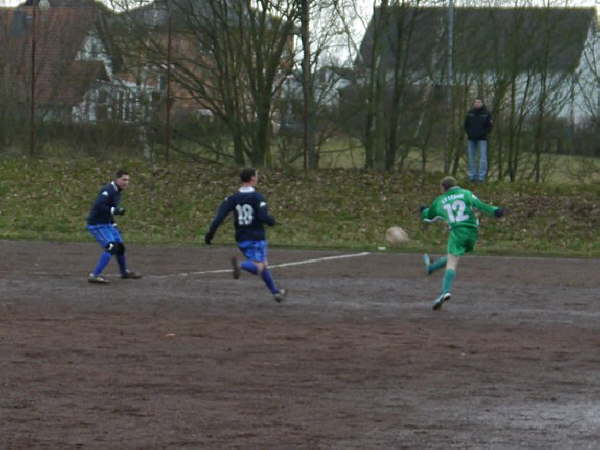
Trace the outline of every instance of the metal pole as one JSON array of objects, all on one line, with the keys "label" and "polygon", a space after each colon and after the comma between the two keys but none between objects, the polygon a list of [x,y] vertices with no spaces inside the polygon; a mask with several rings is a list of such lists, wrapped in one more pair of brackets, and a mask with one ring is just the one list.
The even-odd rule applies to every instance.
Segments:
[{"label": "metal pole", "polygon": [[32,23],[31,46],[31,79],[30,94],[31,98],[30,107],[30,156],[33,157],[35,153],[36,138],[35,127],[35,96],[36,74],[35,70],[36,52],[36,38],[37,4],[34,0],[32,4]]},{"label": "metal pole", "polygon": [[454,13],[454,0],[448,0],[448,27],[447,31],[448,37],[447,49],[448,53],[447,58],[447,106],[448,110],[447,125],[447,143],[444,155],[444,169],[446,173],[450,170],[450,158],[453,133],[452,128],[454,124],[452,114],[453,116],[453,92],[454,80],[453,57]]},{"label": "metal pole", "polygon": [[[453,46],[454,24],[454,0],[449,0],[448,9],[448,67],[448,77],[449,85],[452,86],[454,81],[453,64]],[[452,98],[451,89],[450,91],[449,98]]]},{"label": "metal pole", "polygon": [[168,6],[168,24],[167,61],[166,84],[166,114],[165,135],[166,157],[167,162],[170,161],[171,133],[171,73],[172,29],[172,20],[170,8]]},{"label": "metal pole", "polygon": [[311,88],[312,88],[310,76],[311,67],[310,66],[310,34],[309,22],[310,18],[309,11],[309,0],[301,0],[301,27],[303,50],[302,72],[303,98],[303,165],[305,170],[310,167],[310,154],[312,150],[310,147],[310,133],[313,131],[310,129],[309,116],[312,112],[309,106],[309,96],[312,95]]}]

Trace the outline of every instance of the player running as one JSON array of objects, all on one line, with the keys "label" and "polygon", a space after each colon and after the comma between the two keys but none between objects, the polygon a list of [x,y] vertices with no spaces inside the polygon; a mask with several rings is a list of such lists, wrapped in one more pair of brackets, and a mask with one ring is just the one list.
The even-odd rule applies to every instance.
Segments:
[{"label": "player running", "polygon": [[426,222],[433,222],[437,220],[443,220],[448,224],[450,231],[447,247],[447,256],[432,261],[428,254],[423,255],[427,273],[430,274],[439,269],[445,268],[441,294],[432,303],[433,310],[439,310],[446,301],[450,300],[452,284],[456,275],[456,270],[460,256],[466,253],[473,251],[478,238],[479,222],[472,209],[475,208],[490,216],[502,217],[505,209],[487,204],[478,199],[471,191],[458,187],[455,179],[449,176],[442,179],[441,184],[442,194],[437,197],[430,206],[421,206],[421,218]]},{"label": "player running", "polygon": [[110,282],[101,275],[113,255],[116,255],[122,279],[140,279],[141,275],[127,269],[125,254],[125,247],[119,230],[114,220],[114,216],[124,215],[125,209],[119,206],[122,191],[127,188],[130,180],[129,174],[123,170],[117,170],[114,181],[102,187],[93,204],[87,219],[87,229],[101,246],[104,250],[93,272],[89,274],[88,281],[91,283],[106,284]]},{"label": "player running", "polygon": [[206,244],[210,245],[218,228],[228,214],[233,211],[234,216],[235,236],[239,249],[247,259],[240,264],[235,256],[231,260],[233,271],[233,278],[238,279],[242,269],[255,275],[260,275],[265,284],[272,294],[275,301],[282,302],[286,296],[286,289],[277,289],[268,267],[267,254],[268,246],[264,224],[275,226],[275,219],[268,214],[267,204],[265,199],[255,188],[258,182],[258,175],[256,169],[248,168],[241,171],[240,176],[242,183],[237,193],[227,198],[222,202],[204,238]]}]

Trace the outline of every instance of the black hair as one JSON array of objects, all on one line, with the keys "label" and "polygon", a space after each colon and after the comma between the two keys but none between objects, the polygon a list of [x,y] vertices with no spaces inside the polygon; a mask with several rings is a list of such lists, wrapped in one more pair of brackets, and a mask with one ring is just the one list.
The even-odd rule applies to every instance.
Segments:
[{"label": "black hair", "polygon": [[115,175],[115,179],[119,179],[120,178],[124,175],[129,175],[129,173],[128,171],[123,169],[120,169],[116,171]]},{"label": "black hair", "polygon": [[246,183],[250,181],[252,177],[256,176],[256,169],[254,168],[244,168],[240,173],[240,178],[242,182]]}]

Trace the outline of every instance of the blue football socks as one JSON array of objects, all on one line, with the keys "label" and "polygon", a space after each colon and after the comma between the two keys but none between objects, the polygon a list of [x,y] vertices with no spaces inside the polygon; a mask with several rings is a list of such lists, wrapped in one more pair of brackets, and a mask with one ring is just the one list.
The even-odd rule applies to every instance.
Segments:
[{"label": "blue football socks", "polygon": [[116,255],[120,270],[121,275],[125,275],[127,272],[126,259],[124,254],[118,254]]},{"label": "blue football socks", "polygon": [[261,276],[265,284],[271,292],[273,294],[279,292],[275,285],[274,281],[272,278],[269,270],[265,268],[262,273]]},{"label": "blue football socks", "polygon": [[104,252],[100,257],[96,267],[93,272],[93,275],[96,276],[100,275],[110,261],[112,255],[108,252]]},{"label": "blue football socks", "polygon": [[[271,275],[269,269],[265,268],[260,275],[268,289],[274,294],[279,292],[275,285],[274,281]],[[245,260],[240,265],[241,269],[256,275],[259,271],[256,264],[250,260]]]}]

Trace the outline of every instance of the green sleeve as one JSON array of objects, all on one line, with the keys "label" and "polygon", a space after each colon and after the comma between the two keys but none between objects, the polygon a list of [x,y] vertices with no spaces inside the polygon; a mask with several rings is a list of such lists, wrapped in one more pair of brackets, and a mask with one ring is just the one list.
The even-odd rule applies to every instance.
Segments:
[{"label": "green sleeve", "polygon": [[471,192],[470,194],[471,198],[471,203],[474,208],[476,208],[482,212],[489,216],[493,216],[495,211],[500,208],[491,205],[484,202],[479,199]]},{"label": "green sleeve", "polygon": [[430,206],[422,211],[421,215],[421,219],[425,221],[431,221],[437,218],[439,218],[444,219],[443,215],[438,212],[438,203],[439,203],[436,198]]},{"label": "green sleeve", "polygon": [[431,207],[427,207],[421,211],[421,220],[424,220],[429,219],[429,212],[431,211]]}]

